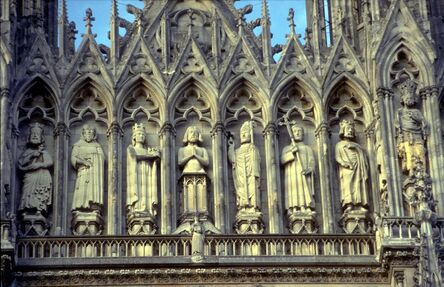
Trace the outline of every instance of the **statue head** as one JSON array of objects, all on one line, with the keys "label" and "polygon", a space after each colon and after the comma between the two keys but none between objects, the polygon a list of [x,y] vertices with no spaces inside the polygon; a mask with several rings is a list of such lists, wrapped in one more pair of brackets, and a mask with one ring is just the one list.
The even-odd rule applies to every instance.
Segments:
[{"label": "statue head", "polygon": [[192,126],[188,127],[184,135],[183,141],[184,145],[191,143],[195,144],[196,143],[203,143],[203,138],[200,129],[196,126]]},{"label": "statue head", "polygon": [[247,121],[241,126],[240,131],[240,142],[242,143],[246,143],[251,142],[251,122],[249,121]]},{"label": "statue head", "polygon": [[298,142],[303,141],[304,137],[304,131],[303,127],[299,126],[295,124],[294,123],[291,127],[292,133],[295,141]]},{"label": "statue head", "polygon": [[146,133],[144,125],[141,123],[135,123],[132,129],[132,143],[134,147],[136,144],[137,143],[141,143],[143,146],[146,142]]},{"label": "statue head", "polygon": [[30,132],[28,140],[28,143],[34,145],[39,145],[44,143],[43,131],[43,127],[41,124],[37,123],[34,123],[30,125]]},{"label": "statue head", "polygon": [[413,81],[409,79],[406,80],[397,86],[400,92],[401,96],[401,104],[407,106],[407,107],[411,107],[415,105],[417,100],[416,97],[416,92],[417,84]]},{"label": "statue head", "polygon": [[83,126],[82,131],[82,136],[83,140],[89,143],[96,140],[96,132],[95,128],[87,124]]},{"label": "statue head", "polygon": [[345,138],[352,139],[355,137],[355,131],[354,122],[349,120],[342,120],[339,125],[340,126],[339,135],[341,139]]}]

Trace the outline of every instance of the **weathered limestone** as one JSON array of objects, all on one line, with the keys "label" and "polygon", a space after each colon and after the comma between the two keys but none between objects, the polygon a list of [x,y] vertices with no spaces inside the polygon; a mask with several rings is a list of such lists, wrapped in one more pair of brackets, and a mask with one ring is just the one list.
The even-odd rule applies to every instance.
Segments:
[{"label": "weathered limestone", "polygon": [[85,124],[82,129],[82,135],[80,140],[74,144],[71,156],[71,162],[74,168],[77,172],[77,175],[71,211],[73,216],[72,221],[72,230],[75,235],[97,235],[101,233],[103,228],[103,220],[102,213],[104,190],[104,153],[100,145],[96,140],[97,137],[95,128]]}]

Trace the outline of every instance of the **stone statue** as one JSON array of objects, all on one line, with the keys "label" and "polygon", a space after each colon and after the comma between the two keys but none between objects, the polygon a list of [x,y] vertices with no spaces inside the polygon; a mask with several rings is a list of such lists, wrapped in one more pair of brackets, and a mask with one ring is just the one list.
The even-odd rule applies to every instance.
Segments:
[{"label": "stone statue", "polygon": [[196,217],[194,222],[192,226],[192,236],[191,249],[192,261],[196,263],[198,262],[202,262],[204,257],[204,247],[205,231],[203,227],[199,222],[198,218]]},{"label": "stone statue", "polygon": [[285,205],[288,213],[292,214],[298,211],[303,213],[313,211],[315,207],[314,198],[313,174],[315,166],[314,154],[311,148],[303,143],[304,135],[304,131],[302,127],[293,124],[291,128],[292,143],[283,149],[281,158],[281,162],[285,169],[285,178],[284,182],[285,190]]},{"label": "stone statue", "polygon": [[34,211],[37,215],[42,212],[46,213],[52,202],[52,178],[49,170],[53,165],[53,161],[51,156],[45,149],[43,133],[43,127],[38,123],[30,124],[30,132],[26,149],[21,155],[18,160],[18,166],[24,173],[22,192],[20,203],[18,210],[27,211]]},{"label": "stone statue", "polygon": [[183,139],[184,147],[181,147],[178,152],[178,165],[183,168],[182,176],[183,186],[183,210],[180,218],[181,224],[175,232],[176,233],[187,232],[192,234],[193,226],[193,220],[196,219],[202,223],[204,229],[208,232],[221,233],[209,220],[207,187],[207,177],[205,169],[209,164],[209,157],[207,151],[204,147],[198,146],[203,143],[203,138],[200,129],[196,126],[189,126],[186,131]]},{"label": "stone statue", "polygon": [[143,217],[147,223],[150,222],[148,229],[143,233],[152,233],[155,229],[155,217],[157,213],[158,201],[158,188],[157,184],[158,180],[157,170],[160,157],[160,152],[158,148],[151,147],[147,147],[146,132],[143,124],[134,124],[132,131],[132,144],[128,146],[127,151],[127,205],[129,224],[132,228],[130,233],[134,232],[136,228],[139,231],[139,224],[134,225],[134,219],[139,222]]},{"label": "stone statue", "polygon": [[340,123],[340,130],[339,135],[341,139],[336,145],[335,152],[336,160],[339,166],[339,170],[341,197],[342,208],[344,209],[344,214],[357,209],[364,212],[368,209],[368,193],[369,191],[367,186],[368,172],[368,165],[364,151],[359,144],[351,141],[355,138],[354,122],[347,120],[342,120]]},{"label": "stone statue", "polygon": [[72,204],[73,219],[72,224],[74,235],[96,235],[100,234],[103,228],[103,220],[101,213],[104,201],[104,153],[100,145],[96,139],[96,132],[95,128],[85,124],[82,129],[82,135],[80,140],[74,144],[71,157],[71,162],[77,174]]},{"label": "stone statue", "polygon": [[240,141],[241,145],[238,149],[234,150],[234,143],[232,137],[229,141],[228,153],[229,161],[232,163],[234,187],[235,186],[237,212],[235,226],[237,233],[242,234],[250,233],[255,234],[263,232],[262,214],[260,211],[260,162],[261,162],[259,150],[254,144],[253,125],[254,121],[247,121],[241,126],[240,133]]},{"label": "stone statue", "polygon": [[416,83],[411,80],[406,80],[398,86],[401,96],[401,101],[402,107],[398,109],[396,117],[397,139],[398,156],[401,158],[401,164],[403,172],[406,174],[412,173],[417,159],[421,161],[425,166],[426,162],[426,151],[425,142],[427,135],[426,131],[427,127],[425,120],[420,110],[415,108],[416,100]]},{"label": "stone statue", "polygon": [[240,133],[240,140],[241,144],[238,149],[234,150],[234,144],[231,140],[229,143],[228,157],[233,167],[233,177],[236,193],[236,202],[238,210],[252,210],[259,211],[260,201],[260,160],[261,162],[259,150],[254,144],[253,139],[253,122],[247,121],[241,126]]}]

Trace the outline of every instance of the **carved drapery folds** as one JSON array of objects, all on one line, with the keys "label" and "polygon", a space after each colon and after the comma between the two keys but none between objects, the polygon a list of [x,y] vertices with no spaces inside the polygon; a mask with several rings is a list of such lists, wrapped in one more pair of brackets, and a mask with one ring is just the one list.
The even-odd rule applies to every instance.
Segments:
[{"label": "carved drapery folds", "polygon": [[280,162],[283,169],[282,185],[285,193],[284,204],[288,221],[288,225],[290,233],[311,233],[316,232],[316,211],[315,188],[315,175],[316,161],[312,147],[304,142],[306,132],[313,132],[314,118],[314,107],[308,96],[304,93],[300,87],[294,85],[286,89],[278,102],[279,125],[282,126],[280,134],[280,142],[283,147],[280,153]]},{"label": "carved drapery folds", "polygon": [[71,164],[74,171],[73,178],[73,183],[70,187],[72,196],[70,205],[72,214],[71,226],[73,234],[78,235],[97,235],[103,233],[104,223],[104,201],[106,189],[105,178],[107,175],[107,169],[105,164],[106,158],[105,140],[106,128],[108,124],[107,115],[108,114],[106,105],[98,90],[93,85],[87,85],[82,89],[77,97],[75,97],[70,106],[69,115],[69,124],[73,135],[70,139],[72,143],[72,149],[70,153]]}]

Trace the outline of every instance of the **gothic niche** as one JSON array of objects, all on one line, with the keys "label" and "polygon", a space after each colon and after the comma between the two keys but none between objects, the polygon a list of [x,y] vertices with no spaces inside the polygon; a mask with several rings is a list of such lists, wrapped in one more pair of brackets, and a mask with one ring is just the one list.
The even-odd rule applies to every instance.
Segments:
[{"label": "gothic niche", "polygon": [[314,117],[314,105],[300,87],[295,84],[285,90],[277,103],[279,134],[280,164],[282,168],[281,181],[284,192],[284,204],[288,225],[289,232],[293,234],[314,233],[317,231],[316,215],[316,204],[319,200],[315,193],[315,180],[316,162],[314,152],[312,147],[313,143],[313,133],[315,124]]},{"label": "gothic niche", "polygon": [[343,229],[347,233],[365,233],[369,231],[370,225],[369,215],[370,199],[370,172],[368,156],[362,134],[365,128],[362,103],[351,87],[344,83],[334,91],[328,103],[328,115],[329,125],[333,131],[332,136],[332,143],[334,143],[334,160],[331,161],[335,167],[335,186],[339,187],[339,190],[335,190],[336,198],[339,198],[342,216],[339,222]]},{"label": "gothic niche", "polygon": [[[158,102],[156,97],[149,89],[142,85],[129,94],[123,104],[122,126],[124,131],[124,147],[126,147],[126,151],[122,162],[124,178],[126,178],[126,197],[124,214],[126,214],[127,222],[128,235],[147,235],[154,234],[158,231],[157,214],[159,213],[160,173],[160,159],[161,153],[158,133],[161,125],[160,115]],[[145,250],[145,255],[148,255]]]},{"label": "gothic niche", "polygon": [[55,115],[55,109],[52,100],[47,96],[48,92],[42,87],[35,85],[30,93],[25,96],[19,105],[18,110],[18,126],[20,134],[17,140],[18,152],[17,165],[18,175],[20,179],[20,198],[17,211],[19,216],[19,226],[18,231],[21,236],[43,236],[47,234],[50,227],[53,198],[53,166],[54,144],[52,133],[56,124]]},{"label": "gothic niche", "polygon": [[70,105],[69,116],[69,127],[71,131],[70,143],[70,161],[73,172],[70,172],[68,196],[71,213],[71,226],[73,234],[78,236],[89,235],[98,235],[103,232],[104,224],[103,216],[105,211],[104,198],[106,198],[107,167],[105,166],[107,151],[107,140],[108,112],[105,104],[97,89],[91,85],[86,85],[74,98]]},{"label": "gothic niche", "polygon": [[180,195],[177,206],[180,206],[179,227],[175,230],[174,234],[186,233],[195,235],[194,231],[200,230],[200,233],[221,233],[213,224],[212,213],[211,207],[213,199],[211,189],[211,182],[210,180],[213,176],[210,153],[211,149],[211,140],[210,135],[207,131],[211,130],[212,117],[211,110],[207,97],[200,90],[195,87],[191,86],[177,99],[175,106],[175,115],[174,126],[176,127],[177,135],[176,147],[178,147],[177,158],[177,163],[178,167],[177,176],[178,184],[177,189]]},{"label": "gothic niche", "polygon": [[237,234],[262,234],[265,228],[264,223],[262,206],[266,206],[266,197],[263,197],[265,169],[264,160],[261,160],[261,154],[264,154],[264,150],[263,137],[261,132],[264,127],[264,121],[262,117],[262,105],[252,91],[244,87],[235,90],[234,94],[228,99],[226,109],[226,117],[225,124],[229,133],[228,140],[228,159],[231,166],[232,172],[229,172],[230,190],[234,191],[235,202],[230,202],[230,206],[235,206],[235,218],[234,228]]}]

